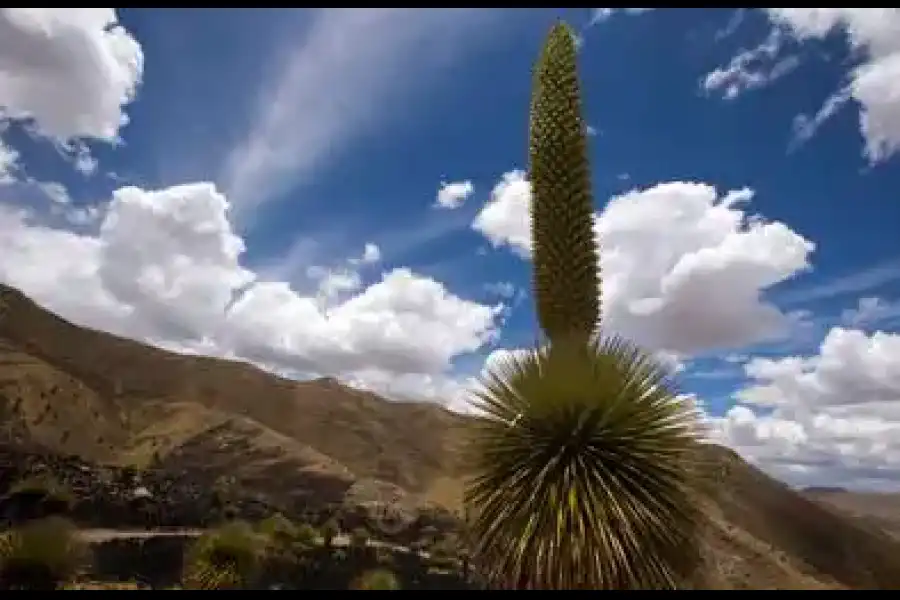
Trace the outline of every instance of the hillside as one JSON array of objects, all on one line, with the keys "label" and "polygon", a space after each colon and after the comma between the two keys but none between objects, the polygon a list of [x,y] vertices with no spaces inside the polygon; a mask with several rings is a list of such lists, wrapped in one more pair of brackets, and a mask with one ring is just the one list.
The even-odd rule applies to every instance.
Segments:
[{"label": "hillside", "polygon": [[900,494],[892,493],[864,492],[852,492],[840,489],[828,490],[815,489],[813,490],[804,490],[804,495],[830,507],[861,520],[876,528],[882,529],[900,540]]},{"label": "hillside", "polygon": [[[352,494],[365,496],[367,490],[391,489],[417,503],[429,500],[454,508],[460,496],[458,446],[465,419],[434,405],[386,401],[373,394],[350,389],[328,379],[306,382],[284,380],[244,363],[174,354],[72,324],[45,310],[15,290],[0,286],[0,437],[7,441],[35,444],[98,463],[141,468],[150,466],[191,479],[200,486],[215,486],[223,477],[282,501],[331,502]],[[758,471],[727,450],[710,446],[708,450],[717,470],[717,493],[702,499],[711,518],[705,555],[704,584],[718,588],[900,588],[900,544],[878,527],[806,497]]]}]

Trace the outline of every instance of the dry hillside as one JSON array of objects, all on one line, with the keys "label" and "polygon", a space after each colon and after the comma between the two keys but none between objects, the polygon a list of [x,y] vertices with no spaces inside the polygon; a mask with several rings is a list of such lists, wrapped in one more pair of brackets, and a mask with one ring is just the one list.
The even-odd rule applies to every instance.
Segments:
[{"label": "dry hillside", "polygon": [[817,489],[804,490],[804,495],[835,509],[840,512],[857,518],[873,527],[882,529],[900,540],[900,494],[892,493],[864,492],[854,492],[838,489],[827,490]]},{"label": "dry hillside", "polygon": [[[386,401],[372,394],[349,389],[332,380],[294,382],[273,376],[247,364],[174,354],[71,324],[40,307],[15,290],[0,286],[0,432],[4,438],[34,441],[60,452],[77,454],[91,461],[141,466],[152,463],[194,474],[202,483],[227,474],[260,489],[330,499],[347,493],[353,483],[380,480],[403,488],[411,498],[428,499],[451,505],[459,498],[458,445],[465,419],[432,405]],[[707,586],[722,588],[900,588],[900,545],[877,526],[810,499],[761,473],[727,450],[710,446],[718,493],[702,499],[711,518],[705,553]]]}]

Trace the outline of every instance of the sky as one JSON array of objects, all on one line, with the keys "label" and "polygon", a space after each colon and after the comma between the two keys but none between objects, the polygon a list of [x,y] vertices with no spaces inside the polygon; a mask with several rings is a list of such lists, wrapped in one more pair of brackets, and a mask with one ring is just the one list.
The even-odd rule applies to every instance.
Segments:
[{"label": "sky", "polygon": [[465,412],[471,387],[490,360],[534,343],[537,333],[529,290],[527,126],[531,66],[551,25],[561,17],[578,32],[580,72],[592,166],[606,331],[637,341],[676,372],[680,391],[702,408],[710,436],[790,484],[900,490],[900,89],[900,9],[226,9],[0,8],[0,279],[74,322],[178,351],[247,360],[286,377],[330,377],[395,398],[423,400]]}]

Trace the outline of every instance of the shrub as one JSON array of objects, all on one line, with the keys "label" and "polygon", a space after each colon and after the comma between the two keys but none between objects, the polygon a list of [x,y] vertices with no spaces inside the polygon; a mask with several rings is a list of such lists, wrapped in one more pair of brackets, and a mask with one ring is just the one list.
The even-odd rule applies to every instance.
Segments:
[{"label": "shrub", "polygon": [[264,538],[258,534],[246,522],[236,521],[221,526],[198,539],[187,552],[183,571],[183,588],[188,589],[246,589],[252,585],[260,569],[265,542]]},{"label": "shrub", "polygon": [[340,529],[337,523],[334,519],[330,519],[324,523],[321,529],[321,534],[323,539],[323,543],[326,548],[330,549],[333,545],[334,538],[340,534]]},{"label": "shrub", "polygon": [[374,569],[362,573],[351,585],[351,589],[360,590],[398,590],[402,588],[396,575],[392,572],[386,569]]},{"label": "shrub", "polygon": [[294,534],[293,543],[302,547],[307,548],[315,547],[319,542],[320,536],[317,530],[310,525],[303,523],[297,525]]},{"label": "shrub", "polygon": [[275,543],[286,543],[295,538],[297,527],[291,520],[279,513],[275,513],[260,522],[257,527],[259,533]]},{"label": "shrub", "polygon": [[258,526],[258,530],[267,542],[271,557],[281,560],[290,560],[299,561],[301,554],[317,546],[319,542],[319,534],[314,528],[306,524],[296,524],[289,519],[280,514],[275,514],[263,520]]},{"label": "shrub", "polygon": [[64,584],[71,581],[85,563],[88,555],[86,546],[79,540],[76,527],[70,522],[60,517],[49,517],[44,519],[36,520],[7,532],[0,537],[0,586],[4,589],[27,589],[40,590],[57,589]]},{"label": "shrub", "polygon": [[46,517],[64,515],[68,513],[74,504],[74,497],[68,488],[49,475],[40,475],[27,478],[12,486],[7,495],[7,501],[12,506],[16,520],[40,519]]}]

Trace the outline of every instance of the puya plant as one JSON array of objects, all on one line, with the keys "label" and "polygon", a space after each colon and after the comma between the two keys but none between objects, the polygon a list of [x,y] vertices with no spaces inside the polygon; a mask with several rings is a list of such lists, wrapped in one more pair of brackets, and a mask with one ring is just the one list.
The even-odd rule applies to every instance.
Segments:
[{"label": "puya plant", "polygon": [[472,473],[465,496],[472,515],[473,563],[492,587],[520,589],[650,589],[683,587],[690,578],[698,555],[698,518],[694,482],[699,432],[695,410],[674,392],[669,370],[633,343],[602,332],[598,251],[593,228],[593,204],[585,125],[583,121],[573,31],[562,22],[553,26],[534,69],[530,120],[529,177],[532,189],[531,234],[533,253],[533,292],[542,338],[535,348],[511,354],[490,366],[472,395],[482,417],[475,420],[469,445]]}]

